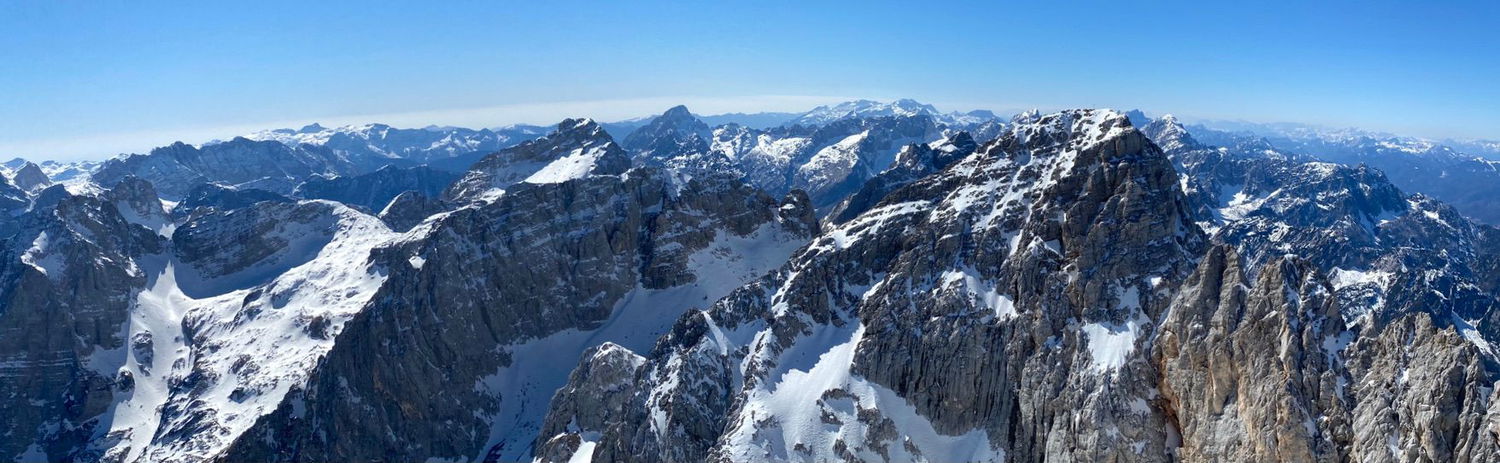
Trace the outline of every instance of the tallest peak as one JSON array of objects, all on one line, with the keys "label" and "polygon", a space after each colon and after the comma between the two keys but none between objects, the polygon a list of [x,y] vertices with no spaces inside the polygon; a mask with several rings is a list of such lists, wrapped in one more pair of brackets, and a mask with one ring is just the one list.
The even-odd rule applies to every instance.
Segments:
[{"label": "tallest peak", "polygon": [[592,130],[599,127],[596,121],[590,118],[570,118],[562,121],[557,127],[558,131]]},{"label": "tallest peak", "polygon": [[705,140],[711,138],[711,131],[708,125],[699,120],[683,105],[678,105],[669,109],[661,115],[652,119],[649,123],[630,133],[622,142],[623,147],[634,152],[648,152],[658,155],[676,151],[688,146],[690,151],[707,150]]}]

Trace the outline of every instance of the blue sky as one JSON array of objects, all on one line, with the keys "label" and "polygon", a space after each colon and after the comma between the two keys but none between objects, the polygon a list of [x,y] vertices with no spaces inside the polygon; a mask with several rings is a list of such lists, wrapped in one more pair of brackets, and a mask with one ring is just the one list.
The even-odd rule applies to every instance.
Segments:
[{"label": "blue sky", "polygon": [[1500,33],[1500,2],[1272,2],[1206,6],[1191,2],[1018,3],[750,2],[79,2],[2,1],[0,10],[0,155],[47,159],[100,158],[117,153],[141,151],[179,139],[194,142],[267,128],[311,122],[491,126],[520,122],[551,123],[567,115],[608,120],[656,112],[681,101],[700,113],[798,109],[849,98],[915,98],[947,110],[1085,107],[1139,108],[1200,118],[1311,122],[1433,137],[1500,137]]}]

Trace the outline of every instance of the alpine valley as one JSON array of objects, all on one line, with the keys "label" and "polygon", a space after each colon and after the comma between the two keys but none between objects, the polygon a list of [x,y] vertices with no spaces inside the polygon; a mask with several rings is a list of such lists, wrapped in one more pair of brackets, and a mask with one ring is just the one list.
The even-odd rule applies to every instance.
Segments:
[{"label": "alpine valley", "polygon": [[401,129],[379,124],[270,130],[198,145],[178,143],[97,163],[9,161],[0,170],[0,460],[83,462],[478,461],[499,462],[1200,462],[1237,461],[1500,462],[1500,161],[1490,160],[1495,142],[1451,142],[1297,125],[1194,121],[1098,108],[998,116],[990,111],[943,112],[920,102],[858,100],[797,113],[699,115],[680,105],[655,116],[609,123],[580,118],[545,126]]}]

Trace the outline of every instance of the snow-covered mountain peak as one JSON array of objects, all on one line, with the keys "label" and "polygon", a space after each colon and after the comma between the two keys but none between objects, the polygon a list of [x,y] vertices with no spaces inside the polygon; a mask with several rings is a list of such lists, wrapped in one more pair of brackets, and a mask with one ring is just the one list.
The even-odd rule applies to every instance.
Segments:
[{"label": "snow-covered mountain peak", "polygon": [[668,109],[659,118],[680,119],[684,119],[694,116],[685,105],[678,105]]},{"label": "snow-covered mountain peak", "polygon": [[843,119],[869,117],[896,116],[916,116],[920,115],[935,116],[942,114],[932,106],[909,99],[902,99],[887,103],[863,99],[831,105],[819,106],[808,112],[792,120],[788,125],[821,125]]},{"label": "snow-covered mountain peak", "polygon": [[1024,144],[1049,143],[1071,144],[1076,150],[1084,150],[1127,132],[1137,132],[1125,114],[1109,109],[1074,109],[1043,115],[1034,115],[1018,121],[1008,130],[1016,140]]},{"label": "snow-covered mountain peak", "polygon": [[1018,113],[1011,118],[1011,124],[1022,124],[1034,122],[1041,117],[1042,114],[1040,110],[1035,108]]},{"label": "snow-covered mountain peak", "polygon": [[1180,123],[1176,117],[1169,113],[1151,121],[1140,129],[1160,145],[1163,150],[1170,151],[1180,148],[1197,146],[1198,142],[1191,136],[1186,128]]},{"label": "snow-covered mountain peak", "polygon": [[709,127],[695,116],[683,105],[678,105],[653,118],[645,125],[627,135],[621,144],[628,149],[638,149],[659,141],[663,138],[686,138],[695,135],[705,140],[712,135]]},{"label": "snow-covered mountain peak", "polygon": [[972,135],[966,131],[959,131],[950,134],[942,138],[929,143],[928,147],[932,149],[944,152],[956,152],[962,150],[972,151],[977,145]]},{"label": "snow-covered mountain peak", "polygon": [[[472,129],[453,127],[398,128],[379,123],[353,124],[336,127],[329,127],[314,123],[298,129],[287,128],[254,132],[243,137],[251,140],[279,142],[291,147],[306,145],[328,149],[337,162],[347,164],[352,173],[363,173],[394,162],[429,163],[468,154],[490,152],[517,144],[545,132],[547,128],[524,125],[518,125],[496,129]],[[217,141],[208,145],[225,142]]]},{"label": "snow-covered mountain peak", "polygon": [[590,134],[590,135],[603,133],[602,127],[595,121],[591,118],[578,118],[574,119],[565,119],[556,126],[559,133],[573,133],[573,132]]},{"label": "snow-covered mountain peak", "polygon": [[553,132],[539,138],[488,155],[475,164],[467,174],[452,185],[444,194],[446,198],[458,202],[491,201],[503,194],[506,188],[518,183],[557,183],[591,175],[613,175],[625,172],[631,165],[629,156],[600,125],[590,118],[563,120]]}]

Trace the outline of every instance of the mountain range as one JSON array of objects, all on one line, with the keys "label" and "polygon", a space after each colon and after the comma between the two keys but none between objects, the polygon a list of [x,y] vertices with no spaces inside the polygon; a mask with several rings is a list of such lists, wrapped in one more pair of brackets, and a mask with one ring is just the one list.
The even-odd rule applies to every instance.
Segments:
[{"label": "mountain range", "polygon": [[946,114],[919,102],[859,100],[798,113],[700,116],[680,105],[655,116],[616,123],[571,118],[551,127],[397,129],[382,125],[278,129],[196,146],[180,143],[95,164],[5,162],[0,196],[0,417],[0,458],[16,461],[642,461],[1500,461],[1500,356],[1500,208],[1497,164],[1443,143],[1369,133],[1184,123],[1172,116],[1091,108],[1000,117],[986,111]]}]

